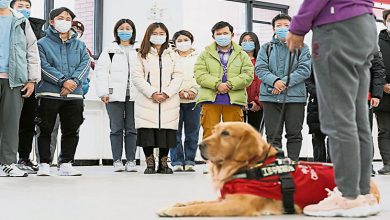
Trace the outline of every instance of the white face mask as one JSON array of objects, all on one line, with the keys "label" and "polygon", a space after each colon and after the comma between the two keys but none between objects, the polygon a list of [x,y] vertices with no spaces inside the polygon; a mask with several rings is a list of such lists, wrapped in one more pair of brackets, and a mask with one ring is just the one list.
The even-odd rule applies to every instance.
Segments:
[{"label": "white face mask", "polygon": [[71,28],[72,23],[71,21],[61,20],[56,20],[54,26],[57,31],[61,33],[67,33]]},{"label": "white face mask", "polygon": [[165,43],[166,41],[166,35],[151,35],[150,40],[151,43],[155,45],[161,45]]},{"label": "white face mask", "polygon": [[176,47],[179,51],[184,52],[185,52],[191,49],[192,46],[191,41],[183,41],[185,42],[180,42],[176,43]]}]

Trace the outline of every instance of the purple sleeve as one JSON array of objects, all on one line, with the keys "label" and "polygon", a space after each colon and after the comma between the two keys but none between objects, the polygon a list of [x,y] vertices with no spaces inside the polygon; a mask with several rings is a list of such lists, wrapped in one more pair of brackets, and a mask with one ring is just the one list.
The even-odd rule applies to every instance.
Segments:
[{"label": "purple sleeve", "polygon": [[297,15],[293,17],[290,27],[290,32],[297,35],[303,36],[310,31],[315,20],[316,20],[318,15],[324,8],[329,2],[331,0],[304,0],[304,1],[301,6]]}]

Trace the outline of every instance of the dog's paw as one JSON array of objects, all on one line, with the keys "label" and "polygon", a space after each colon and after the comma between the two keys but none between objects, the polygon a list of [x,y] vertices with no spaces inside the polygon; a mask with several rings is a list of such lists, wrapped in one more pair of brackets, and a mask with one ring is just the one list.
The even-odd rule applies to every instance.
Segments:
[{"label": "dog's paw", "polygon": [[159,210],[157,213],[159,217],[176,217],[180,216],[176,209],[173,207],[169,207],[171,208],[167,208]]}]

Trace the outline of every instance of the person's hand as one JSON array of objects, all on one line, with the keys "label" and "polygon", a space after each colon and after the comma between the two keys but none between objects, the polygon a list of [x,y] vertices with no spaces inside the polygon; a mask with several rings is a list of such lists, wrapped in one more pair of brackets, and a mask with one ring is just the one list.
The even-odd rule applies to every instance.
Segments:
[{"label": "person's hand", "polygon": [[219,84],[217,89],[220,94],[225,94],[229,92],[230,90],[230,89],[227,83],[221,83]]},{"label": "person's hand", "polygon": [[77,86],[76,82],[75,82],[72,80],[68,80],[64,82],[63,87],[72,92],[77,88]]},{"label": "person's hand", "polygon": [[35,83],[31,82],[27,82],[29,83],[26,83],[26,86],[25,84],[21,91],[24,92],[25,92],[25,94],[21,96],[24,98],[27,98],[31,96],[33,94],[35,86]]},{"label": "person's hand", "polygon": [[274,84],[274,88],[278,90],[279,92],[279,93],[285,90],[286,89],[286,85],[284,81],[280,80],[277,80]]},{"label": "person's hand", "polygon": [[152,99],[153,99],[155,103],[161,103],[165,101],[166,99],[162,93],[158,93],[156,92],[152,95]]},{"label": "person's hand", "polygon": [[272,90],[272,94],[277,95],[281,93],[281,91],[275,88]]},{"label": "person's hand", "polygon": [[304,36],[300,36],[289,32],[287,36],[286,41],[288,47],[291,52],[293,52],[297,49],[301,49],[303,47],[304,43]]},{"label": "person's hand", "polygon": [[194,91],[189,91],[188,94],[188,99],[190,100],[194,100],[196,97],[196,93],[192,92]]},{"label": "person's hand", "polygon": [[374,107],[378,107],[380,102],[380,99],[376,98],[371,98],[370,103],[371,106]]},{"label": "person's hand", "polygon": [[187,99],[186,94],[185,96],[186,92],[183,90],[181,90],[178,95],[180,95],[178,96],[182,99]]},{"label": "person's hand", "polygon": [[388,94],[390,94],[390,84],[385,84],[384,88],[384,92]]},{"label": "person's hand", "polygon": [[66,96],[72,92],[72,91],[69,90],[63,87],[62,88],[60,94],[60,96]]},{"label": "person's hand", "polygon": [[109,96],[103,96],[102,98],[101,96],[101,101],[106,104],[110,103],[109,102]]},{"label": "person's hand", "polygon": [[260,110],[260,107],[256,102],[252,101],[251,103],[253,104],[252,108],[250,110],[255,112]]}]

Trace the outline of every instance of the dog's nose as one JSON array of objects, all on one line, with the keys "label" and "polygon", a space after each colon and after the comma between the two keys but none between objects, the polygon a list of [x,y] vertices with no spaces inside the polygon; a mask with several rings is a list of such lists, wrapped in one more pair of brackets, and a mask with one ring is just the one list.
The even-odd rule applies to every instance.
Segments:
[{"label": "dog's nose", "polygon": [[200,142],[202,143],[198,144],[198,146],[200,150],[200,151],[204,151],[207,146],[204,142]]},{"label": "dog's nose", "polygon": [[208,160],[206,149],[207,149],[207,144],[203,142],[201,142],[198,146],[202,157],[204,160]]}]

